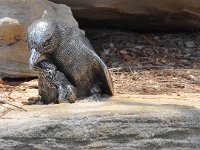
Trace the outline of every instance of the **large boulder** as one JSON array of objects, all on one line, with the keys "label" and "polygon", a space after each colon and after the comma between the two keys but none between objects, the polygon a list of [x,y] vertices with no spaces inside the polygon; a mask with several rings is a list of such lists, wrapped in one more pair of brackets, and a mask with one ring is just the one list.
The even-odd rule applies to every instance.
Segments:
[{"label": "large boulder", "polygon": [[26,39],[27,31],[28,26],[34,21],[43,17],[55,17],[58,19],[62,19],[67,25],[77,27],[78,29],[78,24],[72,15],[71,9],[65,5],[60,4],[60,5],[44,0],[1,0],[0,3],[0,78],[7,77],[20,77],[35,76],[34,72],[29,69],[28,63],[28,59],[29,53]]},{"label": "large boulder", "polygon": [[116,96],[102,102],[88,101],[77,102],[73,104],[65,103],[57,105],[41,105],[21,106],[21,109],[5,104],[0,107],[0,112],[3,108],[5,110],[0,113],[2,119],[0,119],[0,143],[0,150],[49,150],[79,150],[104,150],[108,149],[113,150],[149,150],[157,149],[174,150],[199,150],[200,146],[200,107],[199,94],[189,94],[174,96],[158,95],[154,96],[150,95],[143,96],[135,95],[134,96],[126,95]]},{"label": "large boulder", "polygon": [[135,30],[148,30],[152,31],[159,30],[166,30],[170,31],[179,30],[200,30],[200,1],[196,0],[122,0],[76,0],[50,0],[58,3],[62,3],[66,4],[72,8],[73,13],[75,17],[79,22],[80,25],[84,25],[87,24],[104,27],[117,27],[130,29]]}]

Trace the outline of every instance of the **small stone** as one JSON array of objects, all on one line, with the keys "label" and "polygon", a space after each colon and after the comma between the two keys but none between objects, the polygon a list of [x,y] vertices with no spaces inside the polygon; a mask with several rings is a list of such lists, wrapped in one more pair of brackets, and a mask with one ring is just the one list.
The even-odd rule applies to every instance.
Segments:
[{"label": "small stone", "polygon": [[123,50],[120,50],[120,53],[123,55],[129,54],[129,52],[125,50],[121,49]]},{"label": "small stone", "polygon": [[109,56],[110,52],[110,49],[104,49],[103,54],[102,52],[102,56]]},{"label": "small stone", "polygon": [[119,65],[119,63],[118,62],[114,62],[114,64],[113,62],[111,66],[114,67],[118,67]]},{"label": "small stone", "polygon": [[21,86],[18,88],[23,91],[27,90],[26,89],[25,87]]},{"label": "small stone", "polygon": [[156,40],[159,40],[159,37],[158,36],[154,36],[155,41]]},{"label": "small stone", "polygon": [[140,50],[144,48],[146,46],[135,46],[135,48]]},{"label": "small stone", "polygon": [[164,64],[167,62],[164,58],[163,60],[162,58],[161,63],[165,63]]},{"label": "small stone", "polygon": [[190,61],[189,61],[186,59],[181,59],[180,62],[181,63],[185,65],[190,65],[191,64]]},{"label": "small stone", "polygon": [[112,48],[115,46],[113,45],[115,44],[111,43],[108,45]]},{"label": "small stone", "polygon": [[191,53],[192,49],[190,48],[185,48],[184,51],[187,52]]},{"label": "small stone", "polygon": [[196,46],[196,44],[192,41],[187,41],[184,43],[187,48],[192,48]]}]

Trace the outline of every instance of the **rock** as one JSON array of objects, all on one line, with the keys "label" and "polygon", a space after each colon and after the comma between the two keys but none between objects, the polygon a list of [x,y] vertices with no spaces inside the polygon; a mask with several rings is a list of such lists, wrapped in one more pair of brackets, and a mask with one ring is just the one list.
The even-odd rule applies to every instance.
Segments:
[{"label": "rock", "polygon": [[102,52],[102,57],[104,56],[106,56],[104,57],[109,56],[110,52],[110,49],[104,49],[103,54]]},{"label": "rock", "polygon": [[129,52],[125,50],[121,49],[123,50],[120,50],[120,53],[123,55],[129,54]]},{"label": "rock", "polygon": [[191,62],[186,59],[181,59],[180,62],[181,63],[184,65],[191,65]]},{"label": "rock", "polygon": [[83,26],[87,24],[98,26],[104,27],[114,27],[125,28],[135,30],[149,30],[153,31],[158,30],[166,30],[170,31],[175,30],[193,30],[200,29],[200,1],[194,0],[183,0],[179,1],[173,0],[148,0],[148,2],[145,0],[100,0],[93,0],[95,1],[87,0],[50,0],[54,2],[66,4],[71,7],[73,12],[75,16],[79,22]]},{"label": "rock", "polygon": [[84,101],[71,104],[66,103],[57,105],[43,105],[21,106],[25,111],[15,108],[6,113],[2,114],[0,121],[0,142],[1,140],[0,149],[64,149],[116,149],[125,150],[134,149],[199,149],[200,145],[200,103],[198,94],[192,94],[188,95],[173,96],[159,95],[137,95],[133,96],[129,95],[119,96],[113,97],[105,101],[99,102],[89,101],[91,102]]},{"label": "rock", "polygon": [[7,77],[20,77],[35,76],[34,72],[29,69],[28,63],[28,59],[29,53],[27,45],[26,36],[28,26],[34,21],[43,17],[55,17],[58,19],[62,19],[67,25],[77,27],[78,29],[78,24],[74,18],[73,19],[72,13],[70,8],[66,6],[61,4],[59,5],[49,1],[45,0],[16,0],[18,1],[12,0],[1,0],[0,3],[0,61],[0,78]]},{"label": "rock", "polygon": [[135,49],[137,49],[141,50],[145,47],[143,46],[137,45],[139,46],[135,46]]},{"label": "rock", "polygon": [[192,48],[196,46],[196,44],[192,41],[187,41],[186,40],[185,45],[187,48]]}]

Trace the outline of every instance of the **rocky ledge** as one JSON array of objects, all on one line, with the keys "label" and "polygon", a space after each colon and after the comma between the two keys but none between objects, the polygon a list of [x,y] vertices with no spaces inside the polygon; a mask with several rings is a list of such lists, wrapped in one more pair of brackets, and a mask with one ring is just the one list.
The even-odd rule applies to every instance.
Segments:
[{"label": "rocky ledge", "polygon": [[163,149],[199,149],[200,145],[200,96],[196,94],[190,95],[185,94],[181,96],[167,96],[163,95],[151,96],[139,96],[119,95],[102,102],[84,101],[73,104],[45,105],[22,106],[23,110],[6,104],[1,106],[2,112],[5,107],[11,108],[1,116],[0,125],[1,134],[0,135],[0,149],[85,149]]},{"label": "rocky ledge", "polygon": [[189,30],[200,30],[200,1],[194,0],[183,0],[179,1],[175,0],[118,0],[93,0],[95,1],[87,0],[49,0],[58,3],[66,4],[72,8],[73,13],[75,17],[81,25],[86,26],[84,25],[99,26],[104,28],[106,27],[115,28],[119,28],[135,30],[150,31],[166,31]]}]

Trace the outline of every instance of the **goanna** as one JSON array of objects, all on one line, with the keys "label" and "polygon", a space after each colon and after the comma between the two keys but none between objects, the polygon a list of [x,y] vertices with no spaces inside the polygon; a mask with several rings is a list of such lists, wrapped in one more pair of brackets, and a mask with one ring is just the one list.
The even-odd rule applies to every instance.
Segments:
[{"label": "goanna", "polygon": [[[41,19],[36,21],[29,27],[28,32],[28,45],[31,52],[29,62],[32,67],[37,64],[42,56],[45,56],[46,59],[51,61],[56,67],[59,71],[63,73],[66,78],[69,82],[69,85],[73,87],[76,91],[76,97],[79,98],[87,97],[97,93],[100,94],[104,94],[113,95],[114,93],[113,83],[107,68],[105,64],[95,52],[91,45],[89,41],[80,31],[75,28],[67,26],[60,21],[58,21],[55,19]],[[42,97],[43,100],[47,97]],[[48,91],[45,92],[48,93]]]}]

